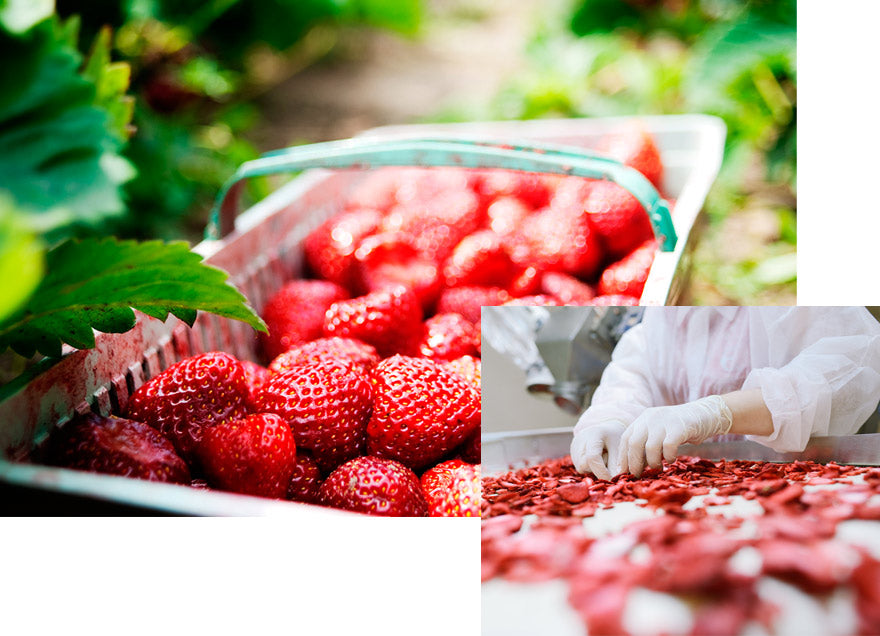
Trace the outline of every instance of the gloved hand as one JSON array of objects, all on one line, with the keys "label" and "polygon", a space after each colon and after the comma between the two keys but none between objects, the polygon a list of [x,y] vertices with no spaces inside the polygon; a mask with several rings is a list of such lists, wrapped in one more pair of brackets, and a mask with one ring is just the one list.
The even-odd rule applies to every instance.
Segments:
[{"label": "gloved hand", "polygon": [[[627,427],[619,420],[609,420],[594,424],[582,429],[576,433],[571,444],[570,454],[575,467],[580,473],[591,472],[598,478],[608,479],[620,472],[618,468],[618,451],[620,439]],[[603,460],[603,451],[607,456]]]},{"label": "gloved hand", "polygon": [[727,433],[732,425],[732,413],[721,396],[713,395],[682,405],[648,408],[627,427],[620,440],[620,472],[630,471],[634,476],[640,476],[645,466],[659,467],[664,459],[671,462],[677,455],[678,447],[684,443],[699,443],[713,436]]}]

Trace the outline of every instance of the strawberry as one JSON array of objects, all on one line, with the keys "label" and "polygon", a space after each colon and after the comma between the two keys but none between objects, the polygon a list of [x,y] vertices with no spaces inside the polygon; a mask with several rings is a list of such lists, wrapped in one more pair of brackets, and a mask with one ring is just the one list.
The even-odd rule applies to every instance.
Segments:
[{"label": "strawberry", "polygon": [[177,454],[171,442],[151,426],[137,421],[88,413],[77,417],[67,423],[50,438],[48,458],[51,464],[68,468],[156,481],[186,484],[190,483],[190,472],[185,462]]},{"label": "strawberry", "polygon": [[571,213],[577,214],[581,212],[585,201],[593,185],[598,182],[593,179],[578,177],[565,177],[560,181],[555,190],[550,201],[549,206],[555,209],[565,210]]},{"label": "strawberry", "polygon": [[460,460],[451,460],[442,463],[425,472],[421,478],[421,485],[428,507],[428,515],[434,517],[475,517],[480,516],[481,493],[480,466],[467,463]]},{"label": "strawberry", "polygon": [[296,459],[296,446],[289,425],[279,416],[268,413],[260,413],[237,420],[231,420],[208,428],[198,449],[199,456],[210,484],[222,489],[238,493],[282,499],[286,494]]},{"label": "strawberry", "polygon": [[477,178],[472,171],[449,167],[408,167],[398,169],[401,175],[395,195],[395,199],[398,203],[406,205],[421,205],[429,202],[448,193],[466,192],[472,190],[472,184]]},{"label": "strawberry", "polygon": [[526,296],[518,298],[515,298],[505,303],[504,306],[561,306],[562,304],[558,299],[552,296],[539,294],[539,295]]},{"label": "strawberry", "polygon": [[365,372],[369,372],[379,361],[379,357],[374,347],[359,340],[349,338],[332,337],[316,339],[293,348],[275,358],[269,366],[269,373],[278,374],[302,364],[326,360],[345,360],[359,365]]},{"label": "strawberry", "polygon": [[397,355],[382,361],[374,370],[370,380],[373,386],[373,412],[367,427],[367,454],[394,459],[414,469],[422,468],[436,462],[480,427],[480,395],[467,380],[443,366],[425,358],[413,358]]},{"label": "strawberry", "polygon": [[657,242],[653,238],[646,241],[632,252],[621,260],[608,266],[601,275],[598,290],[601,295],[620,294],[640,298],[654,259],[657,248]]},{"label": "strawberry", "polygon": [[188,358],[173,365],[143,385],[131,395],[126,408],[126,417],[147,423],[160,431],[173,443],[179,455],[189,463],[195,458],[195,450],[207,428],[229,419],[240,419],[247,413],[249,389],[244,369],[239,361],[229,354],[218,352],[211,352]]},{"label": "strawberry", "polygon": [[533,266],[542,270],[561,270],[573,275],[588,279],[595,274],[603,256],[599,238],[583,212],[562,208],[551,207],[534,213],[526,218],[519,232],[508,241],[513,261],[522,266]]},{"label": "strawberry", "polygon": [[501,305],[511,299],[510,294],[502,288],[494,287],[467,286],[443,290],[437,306],[437,313],[458,313],[471,322],[476,323],[480,321],[481,311],[481,306],[492,306]]},{"label": "strawberry", "polygon": [[461,459],[469,463],[480,464],[481,460],[481,438],[480,431],[476,431],[459,447],[458,452]]},{"label": "strawberry", "polygon": [[412,470],[394,460],[366,456],[353,459],[333,471],[319,488],[319,500],[322,505],[378,516],[405,516],[414,517],[427,516],[427,507],[418,478]]},{"label": "strawberry", "polygon": [[600,238],[608,255],[615,260],[624,256],[647,240],[654,236],[649,217],[637,199],[624,188],[610,181],[596,181],[592,187],[584,205],[591,226]]},{"label": "strawberry", "polygon": [[516,229],[529,214],[531,210],[520,200],[513,197],[500,197],[488,206],[487,211],[487,220],[489,228],[497,234],[503,236],[513,233]]},{"label": "strawberry", "polygon": [[262,347],[266,357],[271,360],[292,347],[321,336],[326,311],[335,302],[349,297],[346,290],[334,283],[328,281],[306,280],[295,280],[286,284],[268,300],[263,310],[263,317],[269,329],[268,334],[260,334]]},{"label": "strawberry", "polygon": [[401,183],[412,177],[418,169],[413,168],[386,167],[367,172],[364,177],[355,187],[346,202],[347,209],[364,208],[370,208],[385,212],[397,203],[396,195]]},{"label": "strawberry", "polygon": [[596,295],[594,289],[589,285],[567,274],[560,272],[545,272],[541,278],[540,285],[540,293],[556,297],[563,305],[587,305]]},{"label": "strawberry", "polygon": [[354,288],[354,254],[361,240],[377,230],[382,220],[382,213],[372,208],[354,208],[346,211],[331,218],[307,236],[304,242],[304,257],[311,271],[317,276],[347,288]]},{"label": "strawberry", "polygon": [[540,287],[542,275],[541,271],[535,267],[530,266],[528,267],[517,266],[517,271],[507,288],[509,292],[512,296],[517,297],[536,294],[540,292]]},{"label": "strawberry", "polygon": [[375,347],[380,356],[386,357],[399,352],[406,353],[413,352],[421,336],[422,326],[421,322],[422,314],[420,303],[414,292],[403,287],[372,292],[366,295],[334,303],[327,311],[324,322],[324,336],[334,336],[356,338]]},{"label": "strawberry", "polygon": [[490,230],[480,230],[465,237],[455,248],[443,266],[443,277],[447,287],[468,286],[493,286],[506,287],[514,274],[514,266],[504,246],[501,237]]},{"label": "strawberry", "polygon": [[287,499],[308,503],[318,503],[320,486],[322,482],[321,475],[317,464],[309,454],[297,453],[287,491]]},{"label": "strawberry", "polygon": [[609,295],[600,295],[593,299],[590,303],[591,306],[637,306],[639,303],[639,299],[631,296],[616,294]]},{"label": "strawberry", "polygon": [[409,243],[405,234],[400,232],[387,232],[378,234],[365,238],[355,252],[357,279],[361,288],[368,292],[401,285],[414,291],[425,311],[433,307],[440,293],[442,285],[439,269],[436,263],[425,258]]},{"label": "strawberry", "polygon": [[241,359],[240,363],[245,373],[245,376],[248,387],[248,405],[252,406],[257,393],[262,385],[267,381],[271,374],[269,369],[251,361]]},{"label": "strawberry", "polygon": [[442,363],[445,367],[457,373],[469,381],[477,391],[481,391],[481,360],[471,355],[465,355]]},{"label": "strawberry", "polygon": [[658,190],[662,187],[663,173],[663,167],[659,151],[651,135],[638,124],[634,124],[601,138],[597,146],[597,150],[604,153],[641,172]]},{"label": "strawberry", "polygon": [[534,209],[546,206],[549,202],[551,191],[543,175],[532,173],[504,170],[487,170],[480,174],[481,178],[473,185],[475,190],[487,204],[504,197],[514,197],[530,208]]},{"label": "strawberry", "polygon": [[449,360],[476,352],[476,331],[474,325],[459,314],[455,313],[440,313],[424,322],[424,335],[418,347],[420,355],[437,360]]},{"label": "strawberry", "polygon": [[257,396],[256,405],[259,412],[278,414],[290,425],[298,449],[310,451],[321,470],[325,472],[362,453],[365,439],[365,427],[370,417],[372,392],[367,375],[358,365],[342,360],[323,359],[314,362],[301,364],[272,377]]}]

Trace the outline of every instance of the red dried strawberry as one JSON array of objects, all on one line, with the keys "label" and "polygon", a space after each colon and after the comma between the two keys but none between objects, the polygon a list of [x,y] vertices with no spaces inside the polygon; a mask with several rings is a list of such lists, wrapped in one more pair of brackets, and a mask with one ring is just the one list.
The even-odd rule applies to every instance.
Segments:
[{"label": "red dried strawberry", "polygon": [[476,352],[476,331],[473,324],[459,314],[453,313],[440,313],[424,322],[424,334],[418,348],[419,352],[422,356],[438,360],[449,360]]},{"label": "red dried strawberry", "polygon": [[480,466],[467,463],[460,460],[451,460],[442,463],[425,472],[421,478],[421,485],[428,507],[428,515],[434,517],[480,517],[480,494],[481,490],[480,473]]},{"label": "red dried strawberry", "polygon": [[503,244],[501,237],[490,230],[480,230],[464,238],[455,248],[443,266],[443,277],[447,287],[466,286],[493,286],[506,287],[514,274],[514,266]]},{"label": "red dried strawberry", "polygon": [[352,362],[360,366],[365,372],[369,372],[379,361],[379,356],[374,347],[357,339],[335,337],[319,338],[293,348],[275,358],[269,366],[269,373],[279,374],[302,364],[327,360],[340,360]]},{"label": "red dried strawberry", "polygon": [[206,428],[229,419],[240,419],[247,414],[249,390],[244,370],[240,362],[231,355],[220,352],[212,352],[185,359],[173,365],[140,387],[130,398],[126,408],[126,417],[146,423],[161,431],[174,445],[179,455],[190,463],[194,457],[194,452],[203,435]]},{"label": "red dried strawberry", "polygon": [[384,360],[375,368],[371,377],[373,388],[373,413],[367,427],[367,448],[368,454],[395,459],[414,469],[418,469],[436,462],[480,427],[480,396],[467,380],[443,366],[425,358],[411,358],[397,355]]},{"label": "red dried strawberry", "polygon": [[296,458],[296,447],[289,425],[275,414],[261,413],[238,420],[228,421],[208,428],[198,450],[199,455],[209,482],[216,487],[238,493],[282,499],[286,494]]},{"label": "red dried strawberry", "polygon": [[261,334],[261,342],[264,354],[270,360],[293,347],[321,336],[326,311],[335,302],[349,297],[346,290],[334,283],[328,281],[306,280],[295,280],[286,284],[268,300],[263,310],[263,317],[269,329],[268,334]]},{"label": "red dried strawberry", "polygon": [[297,453],[292,473],[287,490],[287,499],[308,503],[319,503],[319,490],[322,482],[321,475],[317,464],[311,456],[301,453]]},{"label": "red dried strawberry", "polygon": [[480,464],[481,460],[481,435],[479,429],[467,439],[458,450],[458,453],[462,460],[469,463],[476,464]]},{"label": "red dried strawberry", "polygon": [[459,374],[470,382],[478,392],[481,390],[481,359],[469,355],[465,355],[458,358],[444,362],[444,366]]},{"label": "red dried strawberry", "polygon": [[609,295],[596,296],[589,304],[592,306],[637,306],[639,303],[639,299],[631,296],[616,294]]},{"label": "red dried strawberry", "polygon": [[601,295],[620,294],[640,298],[651,268],[657,248],[657,242],[652,238],[647,241],[621,260],[608,266],[601,275],[598,289]]},{"label": "red dried strawberry", "polygon": [[186,484],[190,483],[190,472],[185,462],[177,455],[171,442],[149,425],[131,420],[88,413],[74,418],[54,434],[50,440],[48,458],[49,463],[63,467],[106,474],[126,476],[146,480]]},{"label": "red dried strawberry", "polygon": [[398,352],[407,353],[413,352],[421,336],[421,323],[422,313],[420,304],[414,292],[404,287],[399,287],[392,290],[381,290],[358,297],[334,303],[326,312],[324,324],[324,335],[355,338],[374,346],[381,357],[386,357]]},{"label": "red dried strawberry", "polygon": [[591,226],[599,237],[606,251],[611,258],[619,259],[654,236],[649,217],[637,199],[624,188],[610,181],[598,181],[592,187],[584,205]]},{"label": "red dried strawberry", "polygon": [[437,305],[437,313],[458,313],[473,323],[480,322],[481,306],[494,306],[501,305],[511,299],[510,294],[502,288],[494,287],[467,286],[443,290]]},{"label": "red dried strawberry", "polygon": [[531,265],[543,270],[561,270],[583,278],[591,278],[596,272],[603,256],[599,238],[588,221],[586,214],[561,208],[547,208],[529,216],[524,222],[520,231],[509,241],[511,257],[518,264],[525,266]]},{"label": "red dried strawberry", "polygon": [[327,506],[378,516],[426,516],[427,508],[418,478],[410,469],[395,461],[374,457],[357,457],[344,464],[331,473],[321,486],[319,493],[320,502]]},{"label": "red dried strawberry", "polygon": [[325,473],[342,463],[362,453],[365,439],[365,427],[370,417],[372,392],[368,378],[362,368],[350,362],[326,359],[299,365],[272,377],[257,396],[256,405],[260,412],[278,414],[289,424],[298,448],[309,451]]},{"label": "red dried strawberry", "polygon": [[633,124],[602,138],[597,145],[597,150],[604,153],[641,172],[658,190],[662,187],[663,173],[663,167],[659,151],[651,135],[640,124]]},{"label": "red dried strawberry", "polygon": [[313,273],[319,277],[348,288],[354,288],[354,254],[361,240],[377,230],[382,220],[382,213],[377,210],[369,208],[357,208],[346,211],[331,218],[311,233],[304,241],[304,253],[306,262]]},{"label": "red dried strawberry", "polygon": [[555,297],[564,305],[587,305],[596,295],[594,289],[589,285],[567,274],[560,272],[545,272],[542,277],[540,287],[541,293]]},{"label": "red dried strawberry", "polygon": [[257,393],[262,385],[267,381],[271,374],[268,369],[258,364],[248,360],[241,360],[240,362],[245,373],[245,376],[248,387],[248,405],[252,406]]},{"label": "red dried strawberry", "polygon": [[442,288],[439,268],[435,262],[424,257],[408,242],[406,235],[400,232],[387,232],[368,237],[363,240],[355,253],[357,277],[360,288],[367,292],[396,287],[401,285],[412,290],[418,297],[425,312],[435,304]]}]

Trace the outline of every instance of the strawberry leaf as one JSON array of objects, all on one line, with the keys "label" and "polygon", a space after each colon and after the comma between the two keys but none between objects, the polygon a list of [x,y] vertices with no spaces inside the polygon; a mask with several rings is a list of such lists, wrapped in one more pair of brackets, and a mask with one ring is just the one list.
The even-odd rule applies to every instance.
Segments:
[{"label": "strawberry leaf", "polygon": [[46,254],[47,275],[24,307],[0,323],[0,351],[10,347],[22,355],[31,356],[36,351],[48,356],[60,357],[62,342],[80,349],[94,347],[94,330],[116,333],[127,332],[135,323],[134,308],[162,321],[171,313],[192,326],[199,310],[242,321],[263,332],[267,329],[242,294],[226,282],[227,273],[202,263],[201,256],[190,251],[186,243],[139,242],[102,239],[68,240]]}]

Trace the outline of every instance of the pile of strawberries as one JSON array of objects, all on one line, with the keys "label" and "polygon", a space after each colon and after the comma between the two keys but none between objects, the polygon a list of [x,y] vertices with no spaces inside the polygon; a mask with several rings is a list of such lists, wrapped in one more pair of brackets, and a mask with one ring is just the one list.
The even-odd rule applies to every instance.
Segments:
[{"label": "pile of strawberries", "polygon": [[[590,633],[626,633],[623,617],[630,592],[639,587],[687,598],[695,613],[692,634],[739,634],[754,620],[771,633],[778,608],[758,593],[761,577],[780,579],[821,600],[844,588],[852,595],[858,623],[853,632],[874,635],[880,630],[880,560],[866,548],[836,539],[838,523],[853,520],[872,522],[880,529],[880,469],[801,461],[784,464],[738,461],[719,461],[682,457],[660,469],[647,469],[640,479],[624,473],[609,481],[578,474],[568,458],[552,460],[526,469],[484,478],[482,510],[482,578],[530,582],[564,579],[569,583],[569,603],[581,615]],[[620,533],[594,537],[585,531],[584,519],[618,502],[637,501],[664,514],[628,524]],[[763,514],[753,517],[711,514],[710,508],[728,504],[733,495],[759,502]],[[696,495],[707,495],[697,507],[685,505]],[[834,484],[834,489],[809,489],[804,487]]]}]

